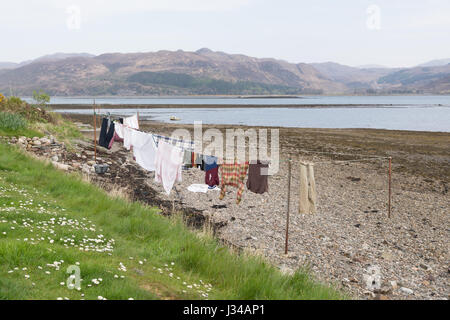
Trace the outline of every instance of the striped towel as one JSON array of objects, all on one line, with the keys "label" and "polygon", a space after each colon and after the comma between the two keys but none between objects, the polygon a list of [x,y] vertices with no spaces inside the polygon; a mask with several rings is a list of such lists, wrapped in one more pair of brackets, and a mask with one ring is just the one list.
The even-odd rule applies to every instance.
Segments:
[{"label": "striped towel", "polygon": [[153,135],[156,141],[157,144],[161,140],[178,147],[184,150],[193,151],[194,151],[194,147],[195,145],[194,141],[189,141],[178,139],[176,139],[169,137],[155,134]]}]

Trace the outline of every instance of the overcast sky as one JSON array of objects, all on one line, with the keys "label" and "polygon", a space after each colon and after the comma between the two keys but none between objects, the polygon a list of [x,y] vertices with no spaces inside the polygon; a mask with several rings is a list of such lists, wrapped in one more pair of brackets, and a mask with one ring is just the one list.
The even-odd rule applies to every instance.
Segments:
[{"label": "overcast sky", "polygon": [[104,0],[1,0],[0,39],[0,61],[18,62],[57,52],[85,52],[96,54],[111,52],[142,52],[179,49],[191,51],[204,47],[229,53],[240,53],[257,57],[272,57],[293,62],[317,62],[332,61],[354,66],[372,64],[391,66],[413,66],[433,59],[450,58],[450,0],[444,0],[215,0],[128,0],[124,1]]}]

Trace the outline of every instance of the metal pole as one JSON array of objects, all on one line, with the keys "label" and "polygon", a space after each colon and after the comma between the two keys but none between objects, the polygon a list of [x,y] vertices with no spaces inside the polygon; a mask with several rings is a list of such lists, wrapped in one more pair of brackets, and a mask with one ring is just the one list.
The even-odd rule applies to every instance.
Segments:
[{"label": "metal pole", "polygon": [[95,102],[95,98],[94,101],[93,108],[94,112],[93,116],[94,120],[94,154],[95,162],[97,162],[97,146],[96,137],[97,139],[96,130],[96,117]]},{"label": "metal pole", "polygon": [[391,171],[392,157],[389,157],[389,166],[388,175],[389,175],[388,179],[389,191],[388,208],[388,216],[390,219],[391,215],[391,198],[392,194],[391,189]]},{"label": "metal pole", "polygon": [[286,225],[285,244],[285,254],[289,253],[288,252],[288,248],[289,230],[289,221],[290,207],[290,203],[291,183],[291,159],[289,159],[288,162],[288,187],[287,204],[287,208]]}]

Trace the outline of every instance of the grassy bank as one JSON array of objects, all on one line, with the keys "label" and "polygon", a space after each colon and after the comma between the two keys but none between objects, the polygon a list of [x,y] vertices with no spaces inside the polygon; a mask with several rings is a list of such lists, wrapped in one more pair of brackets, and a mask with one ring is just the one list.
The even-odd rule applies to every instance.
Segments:
[{"label": "grassy bank", "polygon": [[[114,196],[85,181],[77,174],[65,174],[38,160],[31,158],[15,147],[0,143],[0,299],[98,299],[102,297],[109,299],[336,299],[345,297],[332,288],[318,284],[309,276],[308,272],[300,270],[293,275],[285,275],[259,257],[236,253],[221,245],[207,233],[198,233],[188,230],[180,218],[168,219],[159,215],[157,209],[131,202],[119,196]],[[69,124],[34,121],[25,118],[27,124],[19,128],[8,129],[8,135],[42,134],[50,128],[64,137],[79,135]],[[66,281],[70,275],[67,271],[68,266],[80,267],[82,281],[80,289],[69,288]]]},{"label": "grassy bank", "polygon": [[75,138],[81,138],[82,136],[76,126],[70,121],[66,120],[59,114],[51,112],[46,105],[32,105],[23,101],[19,98],[15,97],[6,98],[0,94],[0,136],[4,136],[11,137],[11,136],[40,137],[44,135],[52,135],[64,142],[70,147],[71,141]]}]

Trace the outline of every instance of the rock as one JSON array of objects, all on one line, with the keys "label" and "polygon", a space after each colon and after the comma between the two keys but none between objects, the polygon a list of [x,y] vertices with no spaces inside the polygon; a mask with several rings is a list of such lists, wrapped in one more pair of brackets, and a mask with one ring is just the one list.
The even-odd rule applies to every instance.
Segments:
[{"label": "rock", "polygon": [[56,162],[52,162],[53,165],[57,168],[61,170],[67,171],[71,168],[70,167],[69,165]]},{"label": "rock", "polygon": [[85,174],[90,174],[91,172],[91,167],[86,164],[83,164],[82,167],[82,172],[87,173]]},{"label": "rock", "polygon": [[42,144],[40,140],[33,140],[32,144],[35,146],[40,146]]},{"label": "rock", "polygon": [[108,149],[101,146],[97,145],[97,152],[100,153],[112,154],[112,151]]},{"label": "rock", "polygon": [[72,165],[73,168],[78,169],[81,165],[81,164],[77,162],[73,162]]},{"label": "rock", "polygon": [[40,139],[41,144],[46,145],[47,145],[51,144],[51,140],[45,137],[44,137]]},{"label": "rock", "polygon": [[396,290],[398,287],[397,281],[390,281],[390,283],[392,287],[392,289]]},{"label": "rock", "polygon": [[401,287],[399,290],[404,293],[410,295],[414,293],[413,290],[405,287]]},{"label": "rock", "polygon": [[391,253],[387,252],[383,252],[381,256],[384,260],[391,261],[393,260],[393,257]]},{"label": "rock", "polygon": [[39,139],[39,137],[34,137],[33,136],[32,141],[38,141]]},{"label": "rock", "polygon": [[55,155],[51,157],[52,162],[58,162],[59,158],[57,155]]},{"label": "rock", "polygon": [[383,287],[382,287],[378,289],[373,290],[374,293],[383,294],[389,294],[391,292],[391,288],[390,288],[386,286],[385,286]]},{"label": "rock", "polygon": [[91,160],[86,163],[90,166],[92,166],[96,164],[97,163],[93,160]]},{"label": "rock", "polygon": [[423,269],[428,270],[429,268],[430,267],[426,265],[421,263],[419,266]]},{"label": "rock", "polygon": [[427,274],[426,280],[432,282],[430,281],[435,281],[435,277],[434,279],[433,275],[429,274],[428,276]]}]

